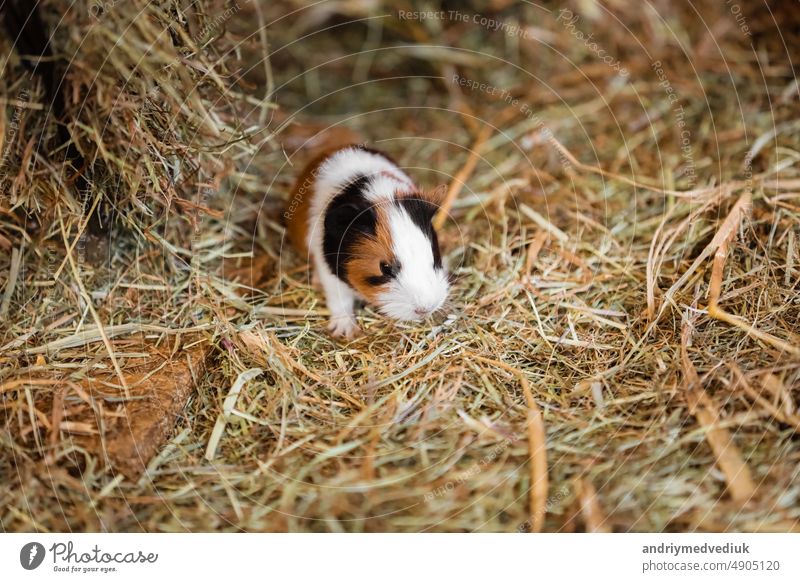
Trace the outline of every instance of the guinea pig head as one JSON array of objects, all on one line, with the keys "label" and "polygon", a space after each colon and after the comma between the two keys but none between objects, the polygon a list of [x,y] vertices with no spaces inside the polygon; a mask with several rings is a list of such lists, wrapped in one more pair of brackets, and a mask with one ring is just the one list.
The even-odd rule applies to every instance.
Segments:
[{"label": "guinea pig head", "polygon": [[419,191],[397,194],[392,198],[375,202],[365,198],[353,199],[331,210],[326,218],[325,239],[325,254],[328,265],[337,264],[336,274],[385,315],[400,320],[420,320],[440,309],[444,305],[449,289],[447,275],[443,265],[437,236],[432,224],[432,220],[445,194],[445,187],[440,187],[430,192]]}]

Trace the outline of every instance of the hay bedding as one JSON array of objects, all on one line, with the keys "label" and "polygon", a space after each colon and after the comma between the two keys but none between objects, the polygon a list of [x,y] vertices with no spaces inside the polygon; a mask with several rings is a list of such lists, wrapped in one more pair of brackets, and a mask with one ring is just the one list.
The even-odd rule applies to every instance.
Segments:
[{"label": "hay bedding", "polygon": [[[790,8],[658,3],[648,10],[626,2],[570,3],[571,15],[503,2],[457,7],[460,17],[442,19],[401,18],[390,3],[249,3],[105,2],[101,12],[87,2],[46,1],[43,9],[64,75],[64,121],[80,158],[66,156],[43,92],[6,37],[3,41],[3,195],[0,211],[2,334],[0,341],[0,522],[4,531],[318,530],[323,531],[782,531],[798,529],[800,394],[798,224],[798,91],[788,50],[799,41]],[[301,259],[282,246],[281,209],[310,139],[345,140],[353,129],[401,160],[426,185],[449,182],[452,206],[441,237],[455,281],[449,308],[433,325],[397,325],[362,309],[366,337],[342,346],[324,335],[324,312]],[[103,218],[100,230],[90,228],[85,211],[95,207]],[[603,63],[599,48],[619,61]],[[477,9],[488,21],[471,21]]]}]

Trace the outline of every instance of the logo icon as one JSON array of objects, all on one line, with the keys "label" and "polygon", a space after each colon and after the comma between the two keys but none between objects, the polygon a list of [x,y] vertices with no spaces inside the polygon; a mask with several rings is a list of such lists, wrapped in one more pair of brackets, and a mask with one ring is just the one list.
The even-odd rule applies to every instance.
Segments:
[{"label": "logo icon", "polygon": [[45,549],[43,545],[37,542],[30,542],[23,546],[20,552],[20,562],[23,568],[27,570],[33,570],[40,566],[45,557]]}]

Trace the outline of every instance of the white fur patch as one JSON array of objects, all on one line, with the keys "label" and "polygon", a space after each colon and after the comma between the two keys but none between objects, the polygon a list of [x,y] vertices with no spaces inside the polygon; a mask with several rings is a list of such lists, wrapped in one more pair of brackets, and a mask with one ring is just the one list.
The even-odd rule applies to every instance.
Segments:
[{"label": "white fur patch", "polygon": [[433,253],[430,240],[419,228],[402,208],[393,205],[389,212],[389,221],[395,256],[400,264],[400,272],[389,284],[389,290],[378,297],[379,308],[385,315],[402,320],[419,320],[443,306],[449,289],[445,269],[435,269]]}]

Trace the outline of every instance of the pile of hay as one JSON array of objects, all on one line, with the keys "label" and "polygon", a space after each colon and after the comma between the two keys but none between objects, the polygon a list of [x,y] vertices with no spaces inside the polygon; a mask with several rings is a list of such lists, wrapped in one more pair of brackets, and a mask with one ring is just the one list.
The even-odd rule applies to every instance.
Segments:
[{"label": "pile of hay", "polygon": [[[627,0],[543,8],[502,1],[401,11],[390,2],[204,2],[182,11],[180,2],[123,1],[95,16],[87,3],[50,22],[65,75],[65,117],[84,170],[36,141],[51,123],[39,84],[20,99],[25,74],[14,53],[4,63],[5,140],[17,106],[25,113],[6,164],[0,218],[0,287],[5,308],[0,343],[0,520],[3,530],[214,531],[785,531],[798,529],[800,485],[800,293],[800,167],[800,98],[788,47],[800,46],[790,10],[660,2],[646,10]],[[326,336],[323,298],[312,287],[306,265],[284,242],[280,214],[308,142],[346,129],[357,131],[399,160],[426,187],[446,181],[455,197],[439,236],[455,282],[448,308],[435,322],[416,325],[390,322],[368,307],[358,313],[366,336],[344,345]],[[107,235],[89,235],[86,208],[105,206],[114,222]],[[86,201],[75,192],[80,170],[91,187]]]}]

